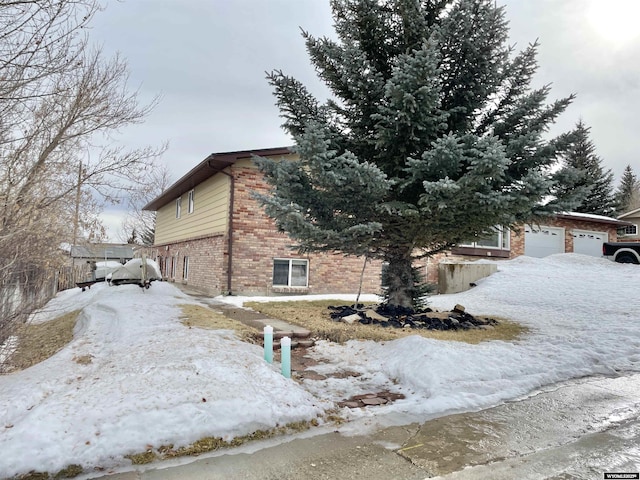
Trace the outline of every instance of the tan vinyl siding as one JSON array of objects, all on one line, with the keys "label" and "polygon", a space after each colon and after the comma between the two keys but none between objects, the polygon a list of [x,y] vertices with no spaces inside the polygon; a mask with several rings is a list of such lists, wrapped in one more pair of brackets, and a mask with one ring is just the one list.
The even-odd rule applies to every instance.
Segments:
[{"label": "tan vinyl siding", "polygon": [[230,180],[226,175],[218,174],[197,185],[194,190],[194,213],[188,213],[188,191],[182,194],[182,202],[181,217],[176,219],[176,199],[157,210],[155,245],[163,244],[227,232],[227,226],[229,206],[229,186]]},{"label": "tan vinyl siding", "polygon": [[[253,159],[251,158],[243,158],[235,162],[232,168],[253,168],[257,170],[258,168]],[[268,156],[268,155],[264,157],[272,160],[281,161],[279,160],[295,161],[299,160],[299,155],[296,153],[291,153],[286,155]]]}]

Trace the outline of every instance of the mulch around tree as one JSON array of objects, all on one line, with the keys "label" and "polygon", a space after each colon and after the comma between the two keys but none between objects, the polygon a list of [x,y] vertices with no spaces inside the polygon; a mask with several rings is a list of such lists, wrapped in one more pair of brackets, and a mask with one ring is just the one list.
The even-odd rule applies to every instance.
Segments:
[{"label": "mulch around tree", "polygon": [[456,305],[452,311],[442,312],[436,312],[429,308],[421,309],[415,309],[384,304],[366,307],[361,304],[356,306],[330,306],[331,318],[335,321],[350,323],[359,323],[369,325],[375,325],[385,328],[402,328],[436,330],[442,331],[447,330],[463,330],[492,328],[499,323],[496,319],[476,317],[466,312],[463,305]]}]

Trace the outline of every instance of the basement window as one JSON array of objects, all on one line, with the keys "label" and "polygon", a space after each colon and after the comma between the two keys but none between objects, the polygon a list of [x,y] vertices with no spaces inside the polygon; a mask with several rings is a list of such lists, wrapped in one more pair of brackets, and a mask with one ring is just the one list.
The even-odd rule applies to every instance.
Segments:
[{"label": "basement window", "polygon": [[273,286],[296,287],[308,287],[308,260],[292,259],[274,259],[273,268]]},{"label": "basement window", "polygon": [[186,255],[183,259],[183,278],[184,280],[188,280],[189,266],[189,257],[187,256]]},{"label": "basement window", "polygon": [[171,279],[175,279],[176,275],[176,267],[178,263],[178,259],[177,255],[173,257],[171,257],[171,262],[170,277]]},{"label": "basement window", "polygon": [[383,262],[381,266],[381,275],[380,273],[381,286],[384,290],[388,288],[390,284],[388,270],[389,272],[389,263],[387,262]]}]

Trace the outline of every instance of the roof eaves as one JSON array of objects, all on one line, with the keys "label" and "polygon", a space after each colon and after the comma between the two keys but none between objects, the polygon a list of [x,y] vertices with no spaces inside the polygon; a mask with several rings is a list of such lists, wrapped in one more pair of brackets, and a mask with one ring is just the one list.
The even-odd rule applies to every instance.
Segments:
[{"label": "roof eaves", "polygon": [[556,218],[564,219],[568,219],[596,223],[606,224],[620,226],[624,226],[631,225],[631,223],[626,221],[617,219],[604,217],[600,218],[590,217],[585,216],[573,215],[570,213],[556,213]]},{"label": "roof eaves", "polygon": [[181,178],[169,187],[160,195],[143,207],[142,210],[155,211],[172,201],[173,201],[199,184],[228,167],[232,165],[239,160],[256,156],[265,156],[286,155],[291,153],[291,147],[278,147],[272,148],[216,153],[212,153]]},{"label": "roof eaves", "polygon": [[617,217],[618,219],[632,215],[636,214],[636,213],[640,212],[640,208],[636,208],[638,209],[635,209],[620,215]]}]

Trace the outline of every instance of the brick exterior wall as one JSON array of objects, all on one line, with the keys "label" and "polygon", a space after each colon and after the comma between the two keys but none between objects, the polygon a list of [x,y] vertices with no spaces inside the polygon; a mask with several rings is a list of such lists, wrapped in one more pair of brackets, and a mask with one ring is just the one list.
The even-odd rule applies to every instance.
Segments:
[{"label": "brick exterior wall", "polygon": [[[274,295],[290,293],[311,294],[357,294],[364,259],[325,254],[299,255],[289,247],[293,243],[286,235],[277,231],[274,223],[251,196],[252,191],[267,192],[268,186],[257,168],[234,166],[230,169],[234,179],[234,195],[231,293],[228,288],[228,238],[225,234],[154,246],[146,252],[148,256],[157,260],[161,267],[165,279],[186,284],[213,295],[232,293],[236,295]],[[273,260],[277,259],[301,259],[308,260],[309,287],[273,287]],[[372,261],[367,264],[363,281],[362,293],[380,293],[381,261]],[[188,257],[188,279],[183,277],[184,257]],[[175,275],[172,275],[172,266],[175,262]]]},{"label": "brick exterior wall", "polygon": [[[155,259],[161,267],[163,278],[168,281],[172,281],[190,285],[210,294],[217,295],[224,293],[227,287],[226,272],[226,264],[227,260],[226,249],[226,235],[217,235],[187,241],[157,245],[147,251],[147,255]],[[184,269],[185,257],[188,257],[188,267],[187,278],[184,278]]]},{"label": "brick exterior wall", "polygon": [[[235,180],[233,228],[233,293],[269,295],[281,293],[311,293],[315,294],[336,293],[356,294],[364,259],[347,257],[341,255],[323,254],[300,255],[289,247],[294,243],[284,234],[278,232],[273,220],[266,216],[257,201],[252,198],[251,193],[256,192],[264,193],[268,191],[268,186],[259,171],[255,168],[234,166],[232,170]],[[307,288],[298,287],[290,288],[273,286],[273,261],[275,259],[306,259],[309,263],[309,280]],[[363,281],[363,293],[380,293],[381,264],[378,260],[367,264]]]}]

